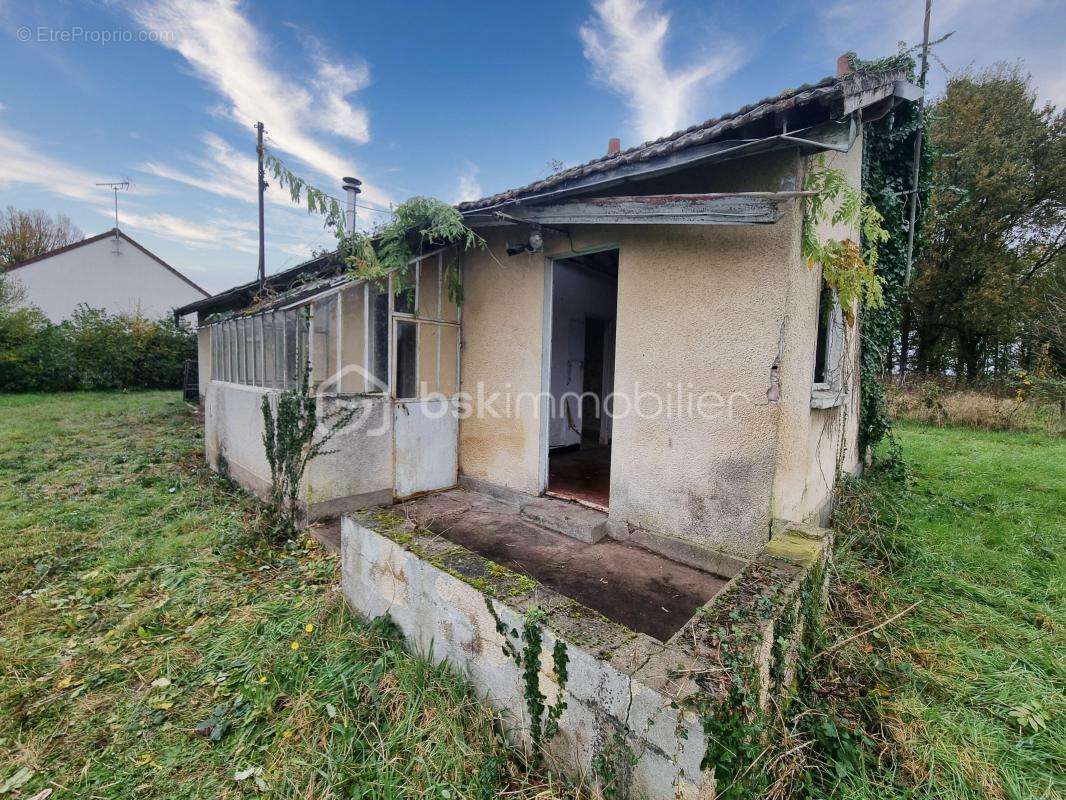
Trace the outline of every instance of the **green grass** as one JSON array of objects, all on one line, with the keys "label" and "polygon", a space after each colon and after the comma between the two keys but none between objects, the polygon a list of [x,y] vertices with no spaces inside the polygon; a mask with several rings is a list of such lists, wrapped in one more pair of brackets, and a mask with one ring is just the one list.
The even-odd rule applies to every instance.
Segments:
[{"label": "green grass", "polygon": [[[307,540],[282,549],[260,547],[254,535],[260,523],[258,506],[202,466],[200,426],[174,393],[0,396],[0,796],[28,798],[50,787],[55,798],[229,798],[257,796],[304,798],[380,798],[551,797],[565,791],[544,776],[527,772],[498,734],[494,720],[461,680],[405,653],[386,625],[364,625],[348,611],[338,590],[338,560]],[[4,796],[4,782],[28,777],[22,786]]]},{"label": "green grass", "polygon": [[[493,719],[461,680],[406,654],[386,625],[363,624],[347,610],[338,591],[337,559],[304,540],[281,550],[258,546],[259,507],[202,466],[200,426],[172,393],[0,396],[0,785],[18,774],[29,779],[7,796],[24,799],[51,787],[53,798],[255,797],[257,776],[272,798],[528,798],[567,795],[566,788],[525,770],[499,736]],[[1066,773],[1064,559],[1066,536],[1066,440],[1039,435],[906,427],[900,433],[909,475],[904,485],[873,474],[851,488],[836,517],[840,535],[824,644],[856,639],[819,658],[813,690],[784,743],[791,756],[766,760],[782,787],[835,798],[1063,798]],[[866,632],[916,603],[914,608],[879,631]]]},{"label": "green grass", "polygon": [[880,762],[842,769],[832,795],[857,798],[1061,798],[1066,788],[1066,616],[1063,611],[1066,532],[1066,440],[1037,434],[991,433],[910,426],[899,432],[909,476],[905,486],[875,475],[856,484],[835,517],[840,534],[827,640],[841,641],[917,604],[897,621],[834,652],[821,676],[825,704],[864,730]]}]

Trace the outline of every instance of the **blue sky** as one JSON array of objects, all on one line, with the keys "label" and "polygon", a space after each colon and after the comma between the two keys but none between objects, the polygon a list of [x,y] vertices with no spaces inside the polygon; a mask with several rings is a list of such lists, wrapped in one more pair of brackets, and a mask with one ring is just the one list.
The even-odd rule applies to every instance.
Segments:
[{"label": "blue sky", "polygon": [[[366,182],[364,222],[386,218],[382,210],[417,193],[456,202],[522,184],[551,172],[550,162],[578,163],[600,155],[613,135],[627,147],[833,72],[836,56],[852,48],[865,57],[890,54],[899,40],[920,41],[922,0],[795,2],[582,0],[505,3],[311,1],[297,4],[219,0],[160,0],[83,2],[0,0],[0,203],[67,214],[88,236],[112,227],[111,195],[93,183],[129,177],[134,188],[120,196],[120,227],[212,292],[253,278],[257,267],[253,120],[264,119],[271,147],[293,170],[338,196],[341,175],[354,174]],[[1039,96],[1060,106],[1066,98],[1066,2],[1023,0],[1006,7],[990,0],[934,0],[933,35],[956,31],[939,49],[929,88],[937,92],[951,71],[1022,59]],[[274,187],[267,194],[268,272],[293,265],[333,240],[320,221],[288,203],[286,194]]]}]

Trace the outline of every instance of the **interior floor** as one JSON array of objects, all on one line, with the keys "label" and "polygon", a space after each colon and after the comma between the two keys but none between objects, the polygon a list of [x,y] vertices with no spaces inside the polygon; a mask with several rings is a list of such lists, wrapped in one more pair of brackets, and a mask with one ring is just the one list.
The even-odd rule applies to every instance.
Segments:
[{"label": "interior floor", "polygon": [[611,446],[607,445],[583,444],[579,447],[549,453],[548,493],[553,496],[585,503],[606,511],[609,503]]},{"label": "interior floor", "polygon": [[516,507],[475,492],[453,490],[405,502],[399,509],[423,527],[494,562],[525,575],[631,629],[665,642],[725,585],[727,579],[683,565],[630,544],[605,539],[590,545],[524,521]]}]

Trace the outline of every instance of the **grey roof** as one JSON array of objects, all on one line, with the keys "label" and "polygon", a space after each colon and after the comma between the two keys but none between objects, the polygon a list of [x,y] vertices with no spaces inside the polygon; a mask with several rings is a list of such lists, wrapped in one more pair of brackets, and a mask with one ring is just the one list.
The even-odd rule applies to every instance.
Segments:
[{"label": "grey roof", "polygon": [[817,83],[786,90],[776,95],[745,106],[734,112],[710,119],[686,129],[614,154],[605,155],[580,165],[568,168],[536,182],[479,199],[458,204],[460,212],[470,212],[538,194],[574,180],[609,171],[621,166],[648,161],[711,142],[752,123],[770,116],[814,104],[831,104],[847,95],[892,83],[905,77],[902,71],[884,72],[852,73],[842,76],[825,78]]}]

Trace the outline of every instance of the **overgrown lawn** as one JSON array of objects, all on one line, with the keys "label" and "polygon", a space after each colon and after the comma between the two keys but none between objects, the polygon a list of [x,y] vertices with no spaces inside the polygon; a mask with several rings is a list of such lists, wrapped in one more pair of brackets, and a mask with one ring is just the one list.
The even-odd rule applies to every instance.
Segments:
[{"label": "overgrown lawn", "polygon": [[909,477],[901,484],[876,474],[854,486],[836,516],[839,538],[827,641],[840,641],[906,613],[893,622],[836,650],[821,670],[822,707],[837,711],[871,736],[865,748],[876,753],[880,762],[842,762],[833,796],[860,798],[1062,798],[1066,792],[1066,619],[1064,612],[1066,537],[1066,440],[1036,434],[998,433],[911,426],[899,432]]},{"label": "overgrown lawn", "polygon": [[27,798],[52,788],[52,798],[229,798],[257,796],[304,798],[436,798],[553,797],[563,790],[517,764],[489,715],[461,680],[405,653],[387,626],[362,624],[347,610],[338,589],[338,560],[308,540],[280,550],[258,545],[259,507],[203,467],[201,427],[175,392],[0,396],[0,796]]}]

